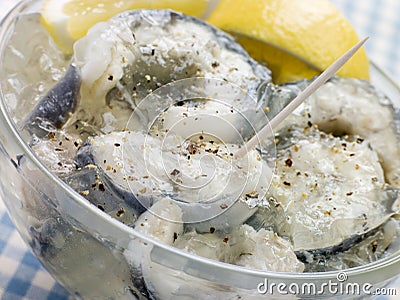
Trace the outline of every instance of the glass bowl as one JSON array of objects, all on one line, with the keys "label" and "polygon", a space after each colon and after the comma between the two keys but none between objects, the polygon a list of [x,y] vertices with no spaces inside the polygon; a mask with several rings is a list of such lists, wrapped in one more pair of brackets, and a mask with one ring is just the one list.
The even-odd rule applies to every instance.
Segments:
[{"label": "glass bowl", "polygon": [[[302,297],[355,297],[357,290],[352,293],[344,290],[356,286],[360,287],[359,295],[368,295],[378,288],[385,287],[400,272],[400,251],[372,263],[340,272],[304,273],[283,273],[258,271],[214,261],[184,252],[143,235],[106,214],[86,200],[46,168],[31,150],[9,112],[14,102],[7,91],[10,75],[5,72],[5,68],[1,68],[0,79],[0,194],[18,231],[47,270],[74,296],[89,299],[99,298],[112,299],[135,299],[140,298],[175,299],[255,299],[266,296],[275,297],[291,297],[293,292]],[[20,15],[40,11],[41,1],[21,1],[1,23],[0,42],[1,66],[8,59],[4,55],[11,32],[15,29],[15,23]],[[373,83],[400,106],[400,90],[382,71],[372,64],[371,74]],[[124,255],[129,247],[133,262],[128,263]],[[21,96],[25,86],[21,86]],[[132,249],[131,244],[137,245]]]}]

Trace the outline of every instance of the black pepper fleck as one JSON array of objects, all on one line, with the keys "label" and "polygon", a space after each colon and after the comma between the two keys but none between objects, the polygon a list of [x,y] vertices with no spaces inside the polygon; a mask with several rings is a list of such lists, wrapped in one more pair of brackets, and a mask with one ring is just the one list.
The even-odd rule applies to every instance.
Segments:
[{"label": "black pepper fleck", "polygon": [[125,212],[125,209],[124,208],[120,208],[117,212],[116,215],[117,217],[121,217]]},{"label": "black pepper fleck", "polygon": [[172,176],[176,176],[180,174],[180,171],[176,169],[175,169],[169,174]]},{"label": "black pepper fleck", "polygon": [[219,63],[216,61],[215,61],[210,65],[214,68],[215,68],[219,66]]},{"label": "black pepper fleck", "polygon": [[378,245],[377,241],[375,241],[371,243],[372,248],[371,250],[374,254],[376,252]]},{"label": "black pepper fleck", "polygon": [[49,132],[48,134],[48,138],[52,140],[53,139],[54,139],[56,134],[54,133],[56,132]]},{"label": "black pepper fleck", "polygon": [[289,167],[292,167],[293,163],[293,162],[289,157],[286,161],[285,159],[285,165]]},{"label": "black pepper fleck", "polygon": [[193,155],[194,154],[197,152],[197,146],[195,144],[191,143],[190,143],[186,149],[189,153]]}]

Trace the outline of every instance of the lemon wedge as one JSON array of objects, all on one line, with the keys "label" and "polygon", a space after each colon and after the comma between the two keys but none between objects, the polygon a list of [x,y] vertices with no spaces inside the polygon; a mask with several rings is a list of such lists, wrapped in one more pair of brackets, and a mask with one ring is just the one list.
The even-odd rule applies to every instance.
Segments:
[{"label": "lemon wedge", "polygon": [[[296,80],[303,78],[311,78],[324,70],[334,61],[359,41],[356,32],[347,19],[327,0],[221,0],[218,6],[207,21],[216,26],[236,36],[240,42],[256,60],[264,61],[272,71],[274,82],[279,83]],[[343,77],[352,77],[364,79],[369,79],[369,62],[365,50],[361,49],[337,74]]]},{"label": "lemon wedge", "polygon": [[[214,1],[206,0],[123,0],[119,1],[109,0],[44,0],[42,8],[42,21],[58,45],[67,53],[72,53],[72,47],[74,42],[85,35],[88,29],[98,22],[106,20],[118,13],[132,9],[146,8],[151,9],[162,9],[169,8],[197,17],[204,17],[210,23],[234,35],[251,56],[257,60],[266,64],[272,70],[273,82],[280,83],[297,80],[305,78],[309,79],[319,74],[341,55],[359,41],[356,32],[349,22],[328,0],[218,0]],[[365,50],[361,49],[337,74],[343,77],[351,77],[365,79],[369,79],[369,63]]]},{"label": "lemon wedge", "polygon": [[140,0],[124,0],[120,1],[110,0],[45,0],[42,5],[41,12],[42,18],[42,22],[58,45],[62,49],[67,53],[72,53],[73,43],[87,33],[88,29],[98,22],[105,21],[115,15],[124,11],[141,8],[154,9],[164,9],[168,8],[179,11],[192,16],[200,17],[207,10],[208,0]]}]

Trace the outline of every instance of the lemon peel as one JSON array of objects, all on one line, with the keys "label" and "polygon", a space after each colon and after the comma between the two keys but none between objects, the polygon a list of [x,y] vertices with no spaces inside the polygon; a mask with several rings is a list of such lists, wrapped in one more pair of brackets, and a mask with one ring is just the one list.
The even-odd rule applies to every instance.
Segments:
[{"label": "lemon peel", "polygon": [[128,10],[144,8],[151,9],[165,9],[167,8],[179,11],[186,14],[199,17],[207,10],[208,0],[198,0],[194,1],[190,0],[126,0],[122,1],[108,0],[45,0],[42,5],[41,11],[42,17],[42,22],[49,32],[59,47],[67,53],[72,53],[73,43],[85,35],[89,29],[98,22],[105,21],[117,14]]},{"label": "lemon peel", "polygon": [[[107,0],[44,0],[42,8],[42,22],[61,49],[68,53],[72,53],[73,43],[86,34],[87,30],[97,23],[108,19],[116,14],[127,10],[143,8],[152,9],[161,9],[170,8],[194,16],[199,17],[207,15],[208,22],[234,35],[251,56],[257,60],[266,64],[271,69],[274,83],[282,83],[305,78],[309,79],[319,74],[348,49],[359,41],[356,32],[347,19],[327,0],[222,0],[218,1],[200,0],[125,0],[121,1]],[[338,76],[369,79],[369,62],[364,48],[362,49],[338,72]]]},{"label": "lemon peel", "polygon": [[[334,61],[359,41],[355,30],[346,18],[327,0],[221,0],[218,6],[207,21],[216,26],[236,36],[242,44],[255,58],[266,62],[273,72],[277,74],[274,78],[278,83],[312,77],[324,70]],[[364,48],[357,53],[337,74],[344,77],[353,77],[363,79],[369,79],[369,62]]]}]

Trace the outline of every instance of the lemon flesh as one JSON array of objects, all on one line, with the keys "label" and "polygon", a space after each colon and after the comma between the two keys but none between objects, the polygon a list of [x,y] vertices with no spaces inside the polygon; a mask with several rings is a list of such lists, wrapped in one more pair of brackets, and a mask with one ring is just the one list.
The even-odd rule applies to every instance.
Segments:
[{"label": "lemon flesh", "polygon": [[250,56],[260,62],[265,64],[272,72],[272,81],[277,84],[294,81],[305,78],[309,79],[319,75],[321,71],[314,67],[282,50],[265,43],[265,42],[256,40],[245,36],[237,36],[237,41],[246,48]]},{"label": "lemon flesh", "polygon": [[[260,1],[248,0],[221,0],[219,5],[207,21],[216,26],[232,34],[247,38],[241,38],[242,45],[256,58],[266,62],[272,71],[280,74],[275,77],[275,81],[283,82],[306,78],[310,78],[324,70],[334,61],[360,40],[349,22],[328,0],[264,0]],[[363,79],[369,79],[369,62],[365,50],[361,49],[337,74],[343,77],[353,77]]]},{"label": "lemon flesh", "polygon": [[126,0],[122,1],[108,0],[45,0],[42,6],[42,21],[58,45],[67,53],[72,53],[73,43],[77,40],[85,36],[89,28],[99,22],[107,20],[117,14],[128,10],[145,8],[148,9],[173,9],[192,16],[200,17],[207,8],[207,0],[156,0]]},{"label": "lemon flesh", "polygon": [[[108,19],[117,14],[127,10],[144,8],[151,9],[163,9],[168,8],[198,17],[208,14],[208,22],[235,36],[252,57],[259,61],[264,63],[271,69],[274,83],[281,83],[298,80],[304,78],[309,79],[319,74],[345,52],[359,41],[355,30],[340,12],[327,0],[222,0],[218,1],[200,0],[127,0],[120,1],[108,0],[45,0],[42,9],[42,21],[58,45],[67,53],[72,53],[72,47],[74,42],[85,35],[94,24]],[[348,61],[338,72],[338,76],[369,79],[369,63],[365,50],[361,48],[355,56]],[[216,8],[210,14],[208,11],[215,6]]]}]

